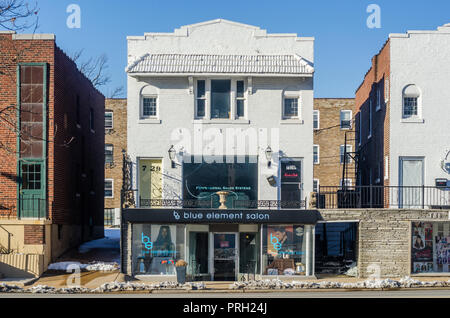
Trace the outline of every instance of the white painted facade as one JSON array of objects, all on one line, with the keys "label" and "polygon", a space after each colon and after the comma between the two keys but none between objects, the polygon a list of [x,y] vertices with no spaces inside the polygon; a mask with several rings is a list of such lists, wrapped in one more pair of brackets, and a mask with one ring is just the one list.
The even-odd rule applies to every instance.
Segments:
[{"label": "white painted facade", "polygon": [[[268,133],[267,138],[258,138],[257,145],[248,145],[245,152],[258,156],[258,200],[280,200],[280,175],[278,156],[302,160],[302,178],[303,188],[302,199],[308,198],[313,186],[313,95],[314,37],[299,37],[295,34],[269,34],[257,27],[219,19],[202,23],[184,26],[171,33],[147,33],[143,36],[128,36],[128,68],[137,62],[146,54],[203,54],[226,55],[297,55],[306,64],[311,74],[299,75],[262,74],[264,73],[218,74],[128,73],[128,152],[133,163],[133,188],[138,189],[139,180],[138,169],[140,159],[162,159],[163,181],[163,199],[183,199],[182,166],[183,156],[212,153],[212,142],[207,140],[210,135],[222,136],[225,144],[232,140],[226,138],[227,130],[232,129],[237,133]],[[197,79],[206,79],[208,97],[208,79],[220,79],[245,80],[245,117],[238,119],[195,119],[195,92]],[[155,96],[157,100],[157,118],[149,119],[140,119],[141,96]],[[299,97],[299,119],[283,119],[282,113],[283,99],[287,96]],[[177,152],[176,167],[172,168],[168,153],[172,144]],[[267,167],[265,152],[268,145],[274,152],[271,168]],[[194,139],[202,130],[204,138],[203,144],[194,143]],[[222,154],[227,155],[236,150],[236,143],[232,143]],[[277,178],[277,186],[271,186],[266,178],[273,175]],[[235,111],[232,106],[230,117],[234,118]]]},{"label": "white painted facade", "polygon": [[[424,158],[424,185],[434,185],[436,178],[450,179],[450,171],[446,172],[442,167],[443,161],[450,150],[450,23],[433,31],[409,31],[405,34],[393,34],[389,35],[390,43],[390,111],[390,161],[389,165],[390,185],[400,185],[400,160],[404,157],[415,158]],[[403,92],[406,86],[414,84],[420,93],[417,117],[405,119],[402,114],[403,106]]]}]

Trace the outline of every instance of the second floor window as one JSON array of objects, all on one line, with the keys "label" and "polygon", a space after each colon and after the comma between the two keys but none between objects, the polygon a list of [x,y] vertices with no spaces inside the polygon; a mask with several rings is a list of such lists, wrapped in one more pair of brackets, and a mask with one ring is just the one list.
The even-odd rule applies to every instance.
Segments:
[{"label": "second floor window", "polygon": [[351,123],[352,117],[352,111],[350,110],[341,110],[340,115],[340,125],[341,129],[351,129],[352,125],[352,121]]},{"label": "second floor window", "polygon": [[113,179],[106,179],[104,183],[105,188],[104,191],[104,197],[107,198],[113,198]]},{"label": "second floor window", "polygon": [[245,104],[244,85],[244,81],[237,81],[236,84],[236,117],[239,118],[245,117]]},{"label": "second floor window", "polygon": [[196,116],[198,118],[204,118],[206,114],[206,81],[204,80],[198,80],[197,83],[197,90],[196,103],[197,101]]},{"label": "second floor window", "polygon": [[211,119],[227,119],[231,118],[230,113],[230,103],[231,81],[229,80],[211,80]]},{"label": "second floor window", "polygon": [[[345,159],[345,163],[350,163],[350,158],[351,158],[349,154],[352,152],[352,146],[350,145],[344,146],[346,145],[341,145],[340,148],[340,163],[343,164]],[[345,155],[346,152],[346,157]]]},{"label": "second floor window", "polygon": [[105,144],[105,163],[109,164],[113,163],[114,146],[111,144]]},{"label": "second floor window", "polygon": [[318,164],[320,163],[320,159],[319,146],[317,145],[313,145],[313,162],[314,164]]},{"label": "second floor window", "polygon": [[313,129],[316,130],[320,128],[320,115],[319,110],[314,110],[313,113]]},{"label": "second floor window", "polygon": [[405,97],[404,100],[404,106],[403,117],[406,118],[419,115],[418,114],[418,98],[416,97]]},{"label": "second floor window", "polygon": [[142,102],[142,118],[153,118],[157,117],[157,101],[156,97],[143,97]]},{"label": "second floor window", "polygon": [[285,99],[284,97],[283,117],[286,118],[298,118],[299,116],[298,98],[286,97]]},{"label": "second floor window", "polygon": [[113,112],[111,111],[106,111],[105,114],[105,129],[112,129],[113,127]]}]

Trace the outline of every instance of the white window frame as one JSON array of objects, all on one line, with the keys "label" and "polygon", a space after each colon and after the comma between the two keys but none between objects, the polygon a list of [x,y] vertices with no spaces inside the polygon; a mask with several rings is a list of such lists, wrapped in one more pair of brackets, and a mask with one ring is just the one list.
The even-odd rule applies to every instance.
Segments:
[{"label": "white window frame", "polygon": [[[352,128],[352,110],[340,110],[340,129],[343,130],[351,130]],[[343,128],[342,125],[342,121],[343,123],[342,117],[343,113],[350,113],[350,120],[349,118],[350,123],[350,127],[348,128]]]},{"label": "white window frame", "polygon": [[[195,120],[218,121],[216,122],[227,121],[231,121],[248,120],[248,87],[249,83],[247,78],[239,77],[214,77],[208,78],[200,77],[195,79],[194,84],[194,96],[195,100],[194,119]],[[212,94],[211,87],[211,82],[214,80],[229,80],[231,85],[230,90],[230,118],[212,118],[211,115],[212,111],[211,94]],[[197,114],[197,99],[205,99],[205,116],[200,118]],[[197,93],[198,81],[202,81],[201,80],[205,81],[205,98],[198,98]],[[244,100],[244,117],[237,117],[237,99]],[[237,81],[244,81],[244,97],[237,97]]]},{"label": "white window frame", "polygon": [[[300,120],[301,118],[301,99],[299,95],[284,94],[283,96],[282,103],[282,116],[283,120]],[[288,99],[296,99],[297,101],[297,116],[286,116],[285,111],[285,100]]]},{"label": "white window frame", "polygon": [[[343,150],[345,150],[345,145],[340,145],[340,164],[344,164],[344,160],[343,162],[342,158],[345,157],[344,154]],[[353,152],[352,145],[347,145],[347,154]],[[348,162],[346,162],[346,164],[350,164],[351,163],[351,159],[349,156]],[[345,160],[345,158],[343,159]]]},{"label": "white window frame", "polygon": [[[320,164],[320,145],[315,145],[317,144],[313,145],[313,164],[317,165]],[[317,162],[314,161],[314,149],[317,148]]]},{"label": "white window frame", "polygon": [[[420,88],[420,87],[415,84],[408,84],[403,88],[402,93],[402,102],[401,119],[406,122],[411,121],[423,122],[422,103],[422,92]],[[416,104],[417,102],[417,115],[405,116],[405,98],[415,98],[417,99]],[[407,87],[409,87],[410,86],[415,86],[419,92],[419,96],[413,96],[409,95],[404,92]]]},{"label": "white window frame", "polygon": [[[235,87],[232,87],[232,95],[233,93],[233,89],[235,90],[234,95],[235,96],[234,101],[234,118],[240,120],[238,119],[243,119],[247,118],[247,84],[245,80],[243,79],[234,79],[236,80],[232,80],[232,85]],[[237,101],[239,100],[243,100],[244,104],[244,115],[240,117],[238,117],[237,112]],[[244,85],[243,88],[243,96],[238,98],[237,93],[237,83],[238,81],[242,81]]]},{"label": "white window frame", "polygon": [[[140,118],[141,120],[158,119],[159,117],[159,99],[157,95],[149,94],[144,94],[146,95],[141,95],[140,102]],[[153,98],[155,99],[156,107],[156,115],[154,116],[144,116],[143,112],[144,110],[144,99],[151,99]]]},{"label": "white window frame", "polygon": [[[106,180],[105,178],[104,194],[104,198],[106,198],[111,199],[109,198],[114,198],[114,179],[111,179],[107,178]],[[106,186],[106,182],[109,181],[111,182],[111,190],[112,196],[106,196],[105,194]]]},{"label": "white window frame", "polygon": [[[319,189],[320,185],[320,180],[316,178],[314,178],[313,181],[313,192],[316,192],[317,193]],[[315,190],[314,188],[314,183],[318,184],[317,185],[316,189],[318,190]]]},{"label": "white window frame", "polygon": [[[313,130],[319,130],[320,128],[320,111],[318,110],[313,110]],[[317,117],[317,126],[315,129],[314,125],[315,121],[314,118],[315,114]]]},{"label": "white window frame", "polygon": [[[110,164],[114,163],[114,144],[105,144],[105,164]],[[106,147],[109,146],[107,145],[112,146],[112,161],[110,162],[106,162]]]},{"label": "white window frame", "polygon": [[[208,98],[208,80],[205,78],[199,78],[195,80],[195,88],[194,86],[195,94],[195,109],[194,118],[197,119],[203,119],[208,118],[209,113],[208,109],[209,105]],[[205,93],[204,97],[199,97],[198,94],[198,81],[204,81],[205,83]],[[205,113],[203,117],[198,116],[198,100],[204,100]]]},{"label": "white window frame", "polygon": [[[114,127],[114,112],[109,110],[107,111],[105,111],[105,128],[106,130],[111,129],[115,128]],[[111,127],[106,127],[106,114],[111,114]]]},{"label": "white window frame", "polygon": [[390,88],[389,84],[390,85],[389,77],[386,77],[384,83],[384,99],[386,104],[389,100]]},{"label": "white window frame", "polygon": [[344,184],[343,182],[344,182],[348,185],[345,186],[350,187],[352,187],[353,186],[352,179],[348,178],[343,178],[345,179],[340,179],[340,187],[342,188]]}]

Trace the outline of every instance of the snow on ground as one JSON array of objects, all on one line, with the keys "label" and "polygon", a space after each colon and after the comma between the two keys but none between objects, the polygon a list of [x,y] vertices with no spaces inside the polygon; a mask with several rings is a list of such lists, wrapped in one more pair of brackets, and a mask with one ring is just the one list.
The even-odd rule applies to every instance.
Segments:
[{"label": "snow on ground", "polygon": [[[120,259],[120,229],[105,229],[105,238],[94,240],[84,243],[78,247],[78,253],[83,255],[90,254],[89,258],[85,259],[83,264],[79,261],[64,261],[53,263],[48,266],[48,270],[68,271],[71,272],[77,267],[82,270],[93,271],[113,271],[119,269]],[[113,260],[110,262],[101,261],[103,254],[103,259]],[[105,254],[107,254],[108,258],[104,258]],[[76,257],[72,259],[80,259]]]},{"label": "snow on ground", "polygon": [[113,271],[118,269],[119,267],[117,263],[94,262],[87,264],[81,264],[80,262],[72,261],[68,261],[64,262],[53,263],[48,266],[48,270],[53,270],[71,272],[78,268],[82,270],[95,271]]},{"label": "snow on ground", "polygon": [[93,249],[119,249],[120,247],[120,229],[105,229],[105,236],[104,238],[87,242],[79,246],[78,251],[80,253],[86,253]]}]

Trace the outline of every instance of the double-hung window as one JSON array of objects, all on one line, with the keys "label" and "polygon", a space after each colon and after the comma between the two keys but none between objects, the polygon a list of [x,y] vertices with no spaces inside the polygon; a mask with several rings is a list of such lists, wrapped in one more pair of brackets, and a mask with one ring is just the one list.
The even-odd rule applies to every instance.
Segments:
[{"label": "double-hung window", "polygon": [[320,162],[320,149],[319,145],[313,145],[313,163],[315,164],[319,164]]},{"label": "double-hung window", "polygon": [[369,130],[368,137],[366,138],[370,139],[372,136],[372,125],[373,121],[372,123],[373,118],[372,111],[372,99],[370,99],[369,102]]},{"label": "double-hung window", "polygon": [[113,179],[105,179],[104,186],[105,186],[104,193],[104,197],[107,198],[113,198]]},{"label": "double-hung window", "polygon": [[320,114],[319,110],[314,110],[313,113],[313,128],[314,130],[318,130],[320,127]]},{"label": "double-hung window", "polygon": [[157,99],[156,97],[144,96],[142,99],[142,110],[141,117],[144,118],[156,118],[157,116]]},{"label": "double-hung window", "polygon": [[350,110],[341,110],[340,115],[340,125],[341,129],[351,129],[352,127],[352,111]]},{"label": "double-hung window", "polygon": [[345,163],[350,163],[350,158],[351,158],[349,154],[352,152],[352,146],[350,145],[341,145],[340,148],[340,163],[343,164],[345,160]]},{"label": "double-hung window", "polygon": [[113,112],[111,111],[105,111],[105,129],[113,129]]},{"label": "double-hung window", "polygon": [[239,80],[237,81],[236,82],[236,116],[237,118],[241,118],[245,117],[245,96],[244,91],[245,93],[244,86],[244,81]]},{"label": "double-hung window", "polygon": [[299,118],[299,98],[297,97],[285,97],[284,99],[283,112],[283,117],[288,119],[292,118],[294,119]]},{"label": "double-hung window", "polygon": [[206,114],[206,81],[204,80],[199,80],[197,81],[196,102],[196,112],[195,117],[198,118],[204,118]]},{"label": "double-hung window", "polygon": [[105,163],[108,164],[112,164],[114,161],[113,157],[114,153],[114,146],[111,144],[105,144]]}]

